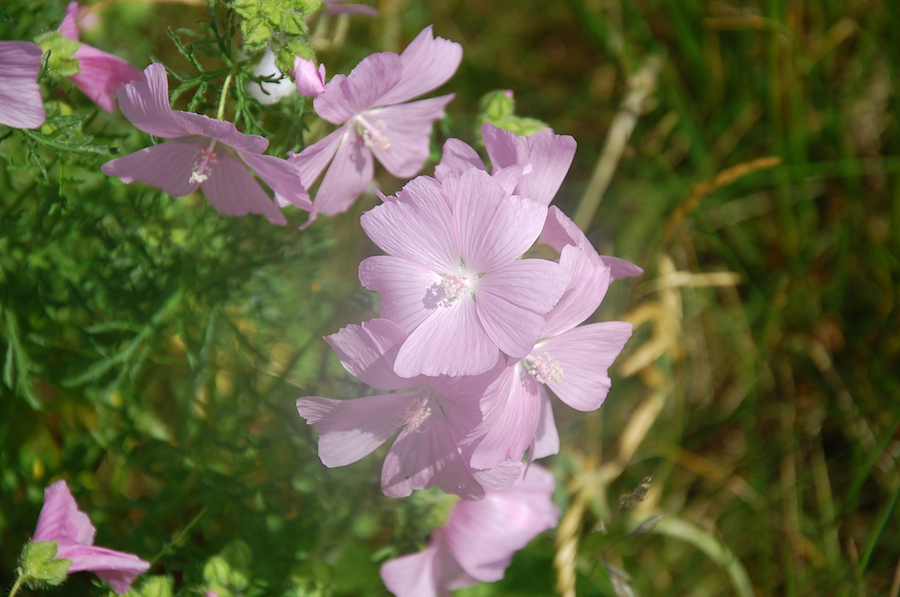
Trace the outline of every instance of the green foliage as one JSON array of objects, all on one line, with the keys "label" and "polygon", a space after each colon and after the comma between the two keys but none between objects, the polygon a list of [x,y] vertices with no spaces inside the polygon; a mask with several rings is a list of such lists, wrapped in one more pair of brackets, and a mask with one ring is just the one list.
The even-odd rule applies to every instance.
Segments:
[{"label": "green foliage", "polygon": [[304,36],[308,34],[307,18],[321,7],[321,0],[232,0],[231,7],[242,17],[241,24],[244,48],[250,51],[261,51],[271,46],[276,56],[276,64],[283,73],[293,70],[294,54],[310,60],[315,53]]},{"label": "green foliage", "polygon": [[28,541],[23,548],[20,558],[19,575],[24,578],[24,582],[33,588],[41,588],[58,585],[66,580],[68,570],[73,561],[63,558],[57,559],[57,541],[53,541]]},{"label": "green foliage", "polygon": [[34,40],[42,49],[47,58],[48,71],[51,76],[59,78],[72,76],[81,72],[78,60],[73,57],[75,53],[81,46],[81,42],[69,38],[56,31],[50,31],[39,36]]},{"label": "green foliage", "polygon": [[527,136],[539,131],[547,131],[551,128],[545,123],[533,118],[519,116],[515,115],[515,101],[511,90],[496,90],[486,94],[479,100],[479,122],[488,123],[520,135]]}]

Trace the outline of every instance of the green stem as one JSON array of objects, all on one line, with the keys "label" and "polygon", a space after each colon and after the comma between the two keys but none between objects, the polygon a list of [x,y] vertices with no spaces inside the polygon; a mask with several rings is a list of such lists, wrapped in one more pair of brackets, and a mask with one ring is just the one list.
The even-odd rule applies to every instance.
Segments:
[{"label": "green stem", "polygon": [[217,120],[221,121],[224,117],[225,104],[227,97],[227,92],[233,77],[233,73],[229,73],[226,79],[221,93],[220,98],[217,114]]},{"label": "green stem", "polygon": [[27,575],[21,574],[18,577],[9,594],[8,597],[14,597],[25,580],[26,576]]}]

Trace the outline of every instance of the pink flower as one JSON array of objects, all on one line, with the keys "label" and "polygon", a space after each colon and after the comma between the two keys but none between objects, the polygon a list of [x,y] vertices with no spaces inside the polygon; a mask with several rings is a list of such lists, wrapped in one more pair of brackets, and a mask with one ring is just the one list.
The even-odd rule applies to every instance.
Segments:
[{"label": "pink flower", "polygon": [[[576,151],[576,142],[571,136],[557,135],[551,132],[537,132],[529,136],[520,136],[485,122],[482,128],[482,135],[492,166],[492,175],[497,176],[503,171],[515,166],[525,167],[525,172],[516,182],[512,193],[546,205],[550,204],[567,173]],[[476,151],[459,139],[449,139],[444,145],[442,159],[435,169],[435,177],[441,181],[452,169],[465,170],[471,168],[486,169]]]},{"label": "pink flower", "polygon": [[[89,45],[82,43],[73,56],[79,63],[80,72],[70,77],[77,87],[107,113],[111,113],[115,108],[115,101],[117,90],[125,84],[142,79],[143,73],[123,60]],[[66,37],[79,41],[79,36],[76,22],[79,12],[79,4],[73,0],[67,6],[66,15],[59,27],[59,32]]]},{"label": "pink flower", "polygon": [[472,586],[480,582],[494,582],[502,579],[514,553],[523,548],[540,533],[556,526],[559,519],[559,511],[550,499],[556,485],[550,471],[533,464],[512,487],[501,491],[488,491],[482,501],[460,501],[455,505],[444,527],[434,531],[428,550],[387,561],[381,568],[381,576],[387,588],[398,597],[448,597],[451,590]]},{"label": "pink flower", "polygon": [[57,559],[69,559],[72,563],[67,572],[92,571],[113,588],[115,592],[121,594],[126,593],[135,579],[150,568],[150,563],[142,560],[133,554],[120,552],[105,548],[92,546],[96,530],[85,513],[80,511],[65,481],[59,481],[45,489],[45,502],[38,519],[37,526],[33,537],[33,541],[57,541]]},{"label": "pink flower", "polygon": [[461,45],[433,35],[431,25],[421,32],[399,56],[389,51],[368,56],[347,76],[335,75],[313,102],[319,117],[342,127],[289,158],[301,168],[303,182],[309,187],[331,163],[318,190],[314,204],[315,212],[330,215],[344,211],[369,185],[374,178],[373,154],[390,173],[399,178],[410,178],[418,172],[429,155],[429,138],[433,121],[442,117],[444,106],[453,98],[453,94],[409,103],[403,103],[443,85],[455,72],[461,60]]},{"label": "pink flower", "polygon": [[360,14],[373,17],[378,15],[378,10],[373,7],[361,4],[342,4],[347,0],[324,0],[326,7],[326,12],[333,15],[338,14]]},{"label": "pink flower", "polygon": [[442,184],[424,175],[409,182],[398,195],[362,215],[361,225],[372,241],[390,255],[369,257],[360,264],[360,282],[381,296],[381,316],[397,323],[410,334],[398,353],[394,369],[399,376],[434,375],[473,375],[486,371],[495,365],[500,351],[518,359],[527,356],[544,327],[544,316],[560,298],[569,280],[568,272],[557,263],[541,259],[519,259],[536,240],[545,218],[547,207],[528,199],[509,195],[501,185],[488,174],[475,168],[445,179]]},{"label": "pink flower", "polygon": [[241,134],[232,123],[213,119],[203,115],[171,110],[169,105],[166,72],[162,64],[154,63],[146,68],[142,79],[123,86],[118,93],[119,107],[127,119],[139,129],[154,136],[172,140],[105,163],[101,169],[107,175],[120,177],[126,184],[138,181],[152,185],[175,197],[187,195],[200,188],[213,206],[222,214],[241,216],[251,213],[264,214],[273,224],[287,224],[284,215],[247,171],[248,166],[275,192],[276,199],[309,210],[311,206],[297,168],[286,160],[262,154],[269,143],[264,137]]},{"label": "pink flower", "polygon": [[402,378],[393,373],[394,359],[407,334],[398,326],[384,319],[374,319],[360,326],[351,325],[326,339],[338,354],[344,367],[367,384],[390,393],[345,400],[337,400],[313,396],[300,398],[296,403],[299,413],[318,431],[320,460],[328,467],[344,466],[367,456],[400,430],[399,435],[385,458],[382,473],[382,487],[385,494],[394,497],[406,497],[414,490],[435,486],[466,499],[479,499],[484,496],[484,486],[499,488],[511,486],[521,470],[520,463],[502,463],[494,470],[473,470],[468,463],[471,455],[459,449],[459,444],[481,422],[479,403],[485,388],[503,367],[503,360],[496,360],[494,369],[482,375],[463,378],[433,377]]},{"label": "pink flower", "polygon": [[300,94],[307,97],[315,97],[324,92],[326,72],[324,64],[320,64],[317,70],[313,61],[304,59],[296,55],[294,67],[295,67],[294,74],[297,89]]},{"label": "pink flower", "polygon": [[547,317],[541,338],[527,356],[520,360],[511,360],[503,374],[485,392],[481,406],[483,421],[470,437],[470,442],[474,447],[471,466],[487,468],[509,459],[518,461],[530,447],[534,458],[544,457],[558,451],[558,440],[553,425],[547,389],[552,390],[566,405],[581,411],[592,411],[601,406],[610,388],[610,381],[607,372],[632,332],[631,324],[623,322],[607,322],[578,326],[593,314],[605,296],[610,280],[610,268],[603,263],[595,264],[583,250],[570,245],[563,248],[559,263],[571,273],[571,281],[564,295]]},{"label": "pink flower", "polygon": [[16,128],[36,128],[42,125],[46,118],[39,86],[37,80],[41,67],[42,48],[33,43],[21,41],[0,41],[0,124]]}]

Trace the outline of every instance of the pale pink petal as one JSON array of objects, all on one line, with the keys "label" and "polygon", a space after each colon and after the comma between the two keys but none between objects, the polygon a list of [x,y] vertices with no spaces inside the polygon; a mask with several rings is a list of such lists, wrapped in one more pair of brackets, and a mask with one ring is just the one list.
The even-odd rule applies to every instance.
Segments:
[{"label": "pale pink petal", "polygon": [[326,13],[332,15],[346,14],[355,15],[361,15],[373,17],[378,16],[378,11],[376,8],[361,4],[339,4],[344,0],[323,0],[326,4]]},{"label": "pale pink petal", "polygon": [[44,504],[40,513],[33,538],[34,541],[50,541],[55,540],[68,541],[83,545],[91,545],[96,531],[87,515],[80,511],[65,481],[61,480],[45,488],[44,493]]},{"label": "pale pink petal", "polygon": [[493,385],[486,392],[481,404],[483,415],[483,421],[470,435],[474,449],[471,454],[470,465],[476,469],[490,469],[507,460],[519,462],[535,440],[535,435],[542,417],[540,385],[525,370],[520,362],[509,366]]},{"label": "pale pink petal", "polygon": [[423,176],[415,179],[406,184],[395,200],[383,203],[362,215],[360,225],[372,241],[386,253],[424,266],[433,271],[445,273],[456,272],[459,268],[459,255],[452,226],[452,214],[441,196],[441,187],[433,178]]},{"label": "pale pink petal", "polygon": [[282,225],[286,224],[287,220],[278,207],[253,178],[243,163],[228,150],[221,150],[217,152],[217,160],[208,179],[200,185],[204,195],[217,211],[226,215],[241,216],[251,213],[264,215],[271,223]]},{"label": "pale pink petal", "polygon": [[524,198],[508,197],[498,183],[486,172],[476,169],[470,169],[462,173],[456,190],[455,223],[459,236],[459,246],[462,259],[468,271],[482,273],[506,264],[520,257],[536,240],[543,226],[547,211],[545,206]]},{"label": "pale pink petal", "polygon": [[384,144],[389,143],[389,149],[383,151],[378,144],[372,144],[372,150],[375,156],[392,175],[398,178],[408,178],[417,174],[430,154],[430,139],[433,121],[444,117],[444,107],[453,99],[454,93],[444,96],[381,108],[377,108],[364,113],[363,117],[374,126],[386,140]]},{"label": "pale pink petal", "polygon": [[190,134],[202,136],[217,140],[229,146],[242,154],[261,154],[268,147],[268,139],[258,135],[246,135],[237,130],[234,124],[228,121],[222,121],[200,114],[178,111],[173,111],[173,116],[181,123],[186,134]]},{"label": "pale pink petal", "polygon": [[400,56],[402,67],[402,76],[396,84],[379,97],[373,105],[389,105],[404,102],[429,92],[439,87],[449,80],[457,70],[462,58],[462,48],[460,44],[438,37],[433,36],[432,26],[429,25],[410,43]]},{"label": "pale pink petal", "polygon": [[290,204],[308,211],[312,211],[312,204],[309,199],[309,195],[301,179],[300,168],[287,160],[273,156],[249,153],[241,153],[240,156],[243,160],[275,194],[275,201],[281,206]]},{"label": "pale pink petal", "polygon": [[[453,376],[444,375],[426,378],[424,382],[447,399],[456,403],[479,403],[484,393],[506,369],[506,359],[499,355],[493,367],[485,372],[477,375]],[[479,410],[474,424],[478,424],[481,419]],[[472,429],[468,428],[461,432],[465,435]]]},{"label": "pale pink petal", "polygon": [[572,245],[563,247],[559,262],[571,275],[570,283],[562,297],[546,317],[546,324],[541,336],[546,339],[558,335],[582,323],[596,311],[606,294],[610,282],[609,268],[602,264],[594,264],[582,250]]},{"label": "pale pink petal", "polygon": [[543,316],[526,309],[516,306],[501,295],[496,295],[488,291],[481,290],[478,295],[477,310],[478,320],[490,341],[506,354],[516,359],[522,358],[528,354],[539,337],[544,326],[544,320]]},{"label": "pale pink petal", "polygon": [[314,99],[314,107],[317,114],[322,118],[336,125],[344,123],[362,112],[379,104],[374,103],[388,90],[395,86],[400,79],[402,72],[401,57],[389,52],[383,52],[369,55],[360,62],[348,76],[336,75],[326,84],[323,92]]},{"label": "pale pink petal", "polygon": [[37,78],[40,72],[42,51],[38,45],[22,41],[0,41],[0,124],[16,128],[36,128],[42,125],[46,119]]},{"label": "pale pink petal", "polygon": [[435,166],[435,178],[439,181],[443,180],[449,170],[455,169],[460,171],[464,171],[473,168],[485,170],[483,162],[477,152],[471,146],[458,139],[452,138],[445,141],[442,150],[442,155],[440,163]]},{"label": "pale pink petal", "polygon": [[[486,470],[474,470],[474,476],[476,481],[484,487],[493,490],[503,490],[512,486],[521,475],[525,465],[521,462],[505,461],[490,469]],[[472,451],[463,449],[463,457],[467,459],[471,459]]]},{"label": "pale pink petal", "polygon": [[475,479],[469,465],[460,455],[457,443],[444,416],[443,409],[433,404],[427,417],[417,426],[407,425],[401,432],[385,458],[382,473],[382,487],[385,495],[398,498],[409,496],[413,490],[437,486],[446,493],[451,493],[469,500],[481,499],[484,495],[484,490]]},{"label": "pale pink petal", "polygon": [[398,354],[395,364],[395,372],[402,377],[413,377],[421,374],[435,376],[444,374],[452,376],[475,375],[489,370],[496,364],[499,353],[496,346],[488,336],[479,321],[475,303],[470,295],[459,298],[450,305],[437,307],[426,319],[413,330]]},{"label": "pale pink petal", "polygon": [[345,128],[345,132],[335,156],[318,190],[313,204],[315,212],[326,215],[333,215],[347,210],[354,201],[368,188],[374,177],[374,166],[371,152],[355,129]]},{"label": "pale pink petal", "polygon": [[361,261],[359,268],[359,280],[368,289],[378,293],[380,297],[380,316],[397,324],[407,332],[411,332],[438,308],[438,295],[441,278],[428,268],[406,260],[389,256],[374,256]]},{"label": "pale pink petal", "polygon": [[317,142],[305,148],[299,154],[290,152],[288,160],[299,167],[302,184],[308,189],[312,186],[332,160],[340,145],[345,134],[349,134],[347,128],[343,127],[336,130]]},{"label": "pale pink petal", "polygon": [[580,326],[561,335],[538,344],[532,354],[536,357],[546,354],[552,356],[562,369],[562,380],[546,384],[561,400],[574,409],[587,412],[599,408],[605,399],[611,383],[607,372],[621,351],[633,331],[630,323],[613,321]]},{"label": "pale pink petal", "polygon": [[517,164],[497,170],[496,168],[492,175],[493,179],[501,186],[507,196],[513,195],[517,187],[525,172],[531,172],[531,164],[523,165]]},{"label": "pale pink petal", "polygon": [[195,192],[200,185],[196,182],[190,182],[194,162],[198,153],[206,149],[208,142],[202,138],[193,137],[171,140],[107,162],[101,166],[102,172],[109,176],[116,176],[128,184],[137,181],[152,185],[174,197],[179,197]]},{"label": "pale pink petal", "polygon": [[119,594],[126,593],[135,579],[150,568],[150,563],[142,560],[135,555],[95,546],[78,544],[63,540],[58,540],[57,559],[69,559],[72,563],[67,572],[72,573],[83,571],[91,571],[95,573]]},{"label": "pale pink petal", "polygon": [[398,376],[392,371],[396,355],[408,335],[400,326],[385,319],[374,319],[359,326],[350,325],[325,338],[337,354],[343,365],[350,373],[372,387],[382,390],[394,390],[410,386],[410,380]]},{"label": "pale pink petal", "polygon": [[525,155],[524,147],[520,147],[521,137],[511,132],[488,123],[484,123],[481,128],[482,136],[493,169],[498,169],[522,162]]},{"label": "pale pink petal", "polygon": [[77,25],[77,19],[79,11],[79,7],[78,2],[73,0],[67,4],[66,14],[58,29],[59,33],[68,38],[78,41],[79,39],[79,35]]},{"label": "pale pink petal", "polygon": [[502,579],[514,553],[523,548],[540,533],[557,525],[560,513],[549,498],[555,486],[551,473],[534,464],[526,473],[524,479],[506,491],[490,492],[479,502],[458,502],[445,525],[444,540],[448,549],[463,570],[474,578],[486,582],[492,582]]},{"label": "pale pink petal", "polygon": [[560,444],[560,440],[553,413],[551,401],[545,390],[541,387],[541,417],[535,435],[535,440],[531,454],[531,459],[539,459],[554,455],[559,453]]},{"label": "pale pink petal", "polygon": [[627,278],[638,277],[643,276],[644,270],[638,266],[626,260],[619,258],[605,255],[600,256],[603,262],[610,268],[611,272],[610,276],[612,280]]},{"label": "pale pink petal", "polygon": [[294,66],[294,76],[296,83],[296,88],[301,95],[308,97],[315,97],[324,92],[326,72],[324,64],[320,64],[318,71],[314,62],[296,55]]},{"label": "pale pink petal", "polygon": [[160,138],[177,138],[190,134],[169,104],[167,73],[164,66],[159,63],[152,63],[144,71],[144,78],[125,85],[118,90],[119,109],[128,120],[140,130]]},{"label": "pale pink petal", "polygon": [[344,400],[337,400],[311,396],[297,399],[296,404],[299,413],[316,431],[319,436],[318,447],[319,456],[323,464],[330,468],[342,466],[358,461],[375,450],[389,439],[403,424],[402,416],[410,401],[417,396],[410,394],[387,394]]},{"label": "pale pink petal", "polygon": [[108,113],[114,111],[117,92],[125,84],[143,79],[144,73],[116,56],[104,52],[86,44],[82,44],[72,57],[79,61],[80,72],[70,77],[77,87],[103,110]]},{"label": "pale pink petal", "polygon": [[397,597],[449,597],[447,590],[437,582],[440,575],[436,573],[438,546],[433,545],[424,551],[392,559],[384,563],[380,569],[380,575],[385,585],[390,592]]}]

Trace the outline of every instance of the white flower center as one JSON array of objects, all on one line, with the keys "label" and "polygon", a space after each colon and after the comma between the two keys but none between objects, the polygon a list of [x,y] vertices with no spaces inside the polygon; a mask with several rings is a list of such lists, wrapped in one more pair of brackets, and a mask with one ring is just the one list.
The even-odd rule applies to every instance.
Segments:
[{"label": "white flower center", "polygon": [[401,415],[401,419],[402,423],[414,429],[418,429],[421,424],[431,415],[431,408],[427,406],[428,400],[425,398],[416,398],[409,403]]},{"label": "white flower center", "polygon": [[529,368],[529,374],[533,376],[539,383],[544,384],[556,383],[562,380],[564,377],[562,368],[556,359],[548,353],[543,353],[536,356],[530,356],[525,359]]},{"label": "white flower center", "polygon": [[212,139],[209,145],[206,149],[198,151],[195,155],[191,165],[192,172],[188,183],[203,183],[211,176],[214,164],[218,162],[217,154],[213,151],[216,143],[216,139]]},{"label": "white flower center", "polygon": [[439,287],[443,293],[445,302],[451,302],[464,295],[472,292],[471,282],[467,276],[463,275],[444,275]]},{"label": "white flower center", "polygon": [[389,152],[391,148],[391,139],[384,134],[386,126],[382,120],[378,120],[374,125],[360,114],[355,116],[351,121],[355,124],[363,138],[365,145],[371,149],[377,150],[383,152]]}]

